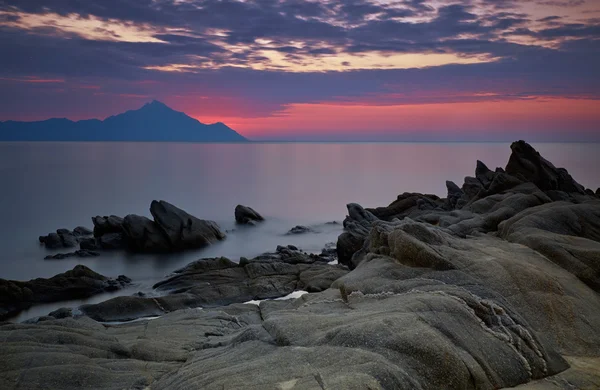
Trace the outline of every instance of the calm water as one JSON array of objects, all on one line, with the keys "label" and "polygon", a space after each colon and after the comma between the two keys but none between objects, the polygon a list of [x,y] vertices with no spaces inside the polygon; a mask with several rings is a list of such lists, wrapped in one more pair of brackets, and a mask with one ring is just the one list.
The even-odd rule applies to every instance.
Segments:
[{"label": "calm water", "polygon": [[[198,144],[123,143],[0,143],[0,278],[26,280],[36,277],[48,277],[72,268],[78,262],[108,276],[127,275],[138,283],[133,289],[144,290],[173,270],[201,257],[224,255],[236,260],[241,256],[250,257],[275,248],[279,244],[294,244],[305,250],[317,252],[328,242],[335,241],[341,230],[341,226],[323,225],[330,220],[342,221],[346,213],[345,204],[355,202],[368,206],[387,205],[404,191],[445,194],[445,180],[452,180],[460,185],[465,175],[474,175],[475,160],[481,159],[492,169],[506,164],[510,153],[509,144],[445,143],[345,144]],[[267,218],[267,222],[253,229],[236,228],[224,242],[206,249],[182,255],[157,256],[113,254],[90,259],[43,260],[48,251],[38,245],[37,237],[63,227],[71,229],[78,225],[92,227],[91,216],[113,214],[121,216],[131,213],[149,216],[149,204],[154,199],[166,200],[200,218],[216,220],[223,229],[235,229],[233,210],[238,203],[253,207]],[[581,184],[594,189],[600,186],[600,156],[598,144],[533,144],[542,154],[556,165],[566,167]],[[286,231],[298,224],[312,225],[322,233],[285,237]]]}]

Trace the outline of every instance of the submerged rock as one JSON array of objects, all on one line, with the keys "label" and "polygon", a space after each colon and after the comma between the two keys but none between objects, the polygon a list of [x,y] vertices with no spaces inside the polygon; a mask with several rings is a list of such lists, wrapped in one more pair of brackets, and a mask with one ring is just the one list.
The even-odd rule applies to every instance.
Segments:
[{"label": "submerged rock", "polygon": [[299,225],[297,225],[291,229],[285,234],[289,235],[293,235],[311,233],[315,233],[315,231],[311,228],[307,226]]},{"label": "submerged rock", "polygon": [[15,315],[20,311],[28,308],[36,304],[86,298],[107,291],[113,291],[123,287],[131,281],[127,278],[122,276],[117,279],[111,279],[97,273],[82,265],[77,265],[71,270],[48,279],[39,278],[25,282],[0,279],[0,319],[8,318]]},{"label": "submerged rock", "polygon": [[95,251],[83,249],[72,252],[66,253],[60,253],[53,255],[48,255],[44,258],[47,259],[64,259],[72,257],[88,258],[89,257],[96,257],[100,255],[100,253]]},{"label": "submerged rock", "polygon": [[236,222],[240,224],[253,224],[257,222],[263,221],[264,219],[260,214],[250,207],[241,205],[237,205],[234,214]]}]

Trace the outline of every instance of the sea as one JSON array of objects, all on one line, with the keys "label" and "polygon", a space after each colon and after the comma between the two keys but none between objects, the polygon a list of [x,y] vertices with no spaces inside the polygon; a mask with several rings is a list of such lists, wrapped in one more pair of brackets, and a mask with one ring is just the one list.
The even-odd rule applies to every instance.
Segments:
[{"label": "sea", "polygon": [[[368,207],[388,205],[402,192],[430,193],[445,197],[447,179],[461,186],[465,176],[473,176],[478,158],[492,169],[505,166],[510,155],[510,143],[253,143],[235,144],[157,143],[0,142],[0,279],[27,280],[40,277],[46,278],[83,264],[104,275],[114,277],[123,274],[133,279],[133,286],[114,294],[129,294],[151,291],[152,285],[173,271],[199,258],[222,256],[238,261],[241,256],[249,258],[284,245],[292,244],[308,252],[319,253],[324,246],[335,241],[341,232],[347,204],[353,202]],[[206,248],[180,254],[158,255],[136,255],[119,252],[107,252],[96,258],[53,260],[44,260],[46,255],[70,250],[50,251],[41,246],[37,238],[59,228],[92,227],[92,216],[137,214],[151,217],[149,207],[152,200],[165,200],[200,218],[216,221],[227,234],[226,240]],[[567,168],[573,177],[583,185],[594,190],[600,186],[600,143],[533,143],[534,147],[555,166]],[[103,294],[90,299],[37,306],[22,313],[13,320],[18,321],[45,314],[56,308],[103,301],[112,295]],[[235,226],[234,209],[239,204],[250,206],[263,215],[267,221],[254,227]],[[286,235],[296,225],[309,226],[315,232],[297,235]]]}]

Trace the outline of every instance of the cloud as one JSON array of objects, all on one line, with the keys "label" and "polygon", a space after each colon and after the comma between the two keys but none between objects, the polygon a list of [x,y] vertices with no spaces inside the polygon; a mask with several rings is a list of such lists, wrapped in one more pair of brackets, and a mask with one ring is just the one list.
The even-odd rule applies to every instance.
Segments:
[{"label": "cloud", "polygon": [[[424,104],[465,101],[520,100],[557,96],[597,99],[600,92],[597,70],[600,66],[600,26],[596,20],[581,18],[576,23],[563,13],[554,13],[557,8],[569,10],[591,5],[580,1],[564,1],[458,0],[452,4],[428,0],[352,0],[346,1],[238,0],[87,0],[0,0],[0,51],[4,58],[0,65],[0,98],[15,100],[0,110],[0,116],[6,116],[20,104],[24,105],[34,92],[35,82],[14,82],[35,75],[41,80],[66,80],[61,102],[109,106],[107,95],[119,102],[151,96],[168,101],[170,96],[212,96],[217,102],[236,102],[240,116],[269,116],[293,104],[333,101],[343,104],[363,103],[383,106],[416,103]],[[57,102],[45,103],[39,94],[34,100],[41,106],[54,107]],[[538,15],[543,4],[551,9],[551,15]],[[102,87],[98,89],[84,88],[84,84]]]}]

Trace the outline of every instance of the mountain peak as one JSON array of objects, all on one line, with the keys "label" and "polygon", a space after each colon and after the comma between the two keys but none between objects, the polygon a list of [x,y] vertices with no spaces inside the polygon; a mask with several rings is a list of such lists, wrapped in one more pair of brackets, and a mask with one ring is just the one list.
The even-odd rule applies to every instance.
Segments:
[{"label": "mountain peak", "polygon": [[152,100],[152,101],[145,104],[142,108],[166,108],[172,110],[172,109],[165,104],[157,100]]}]

